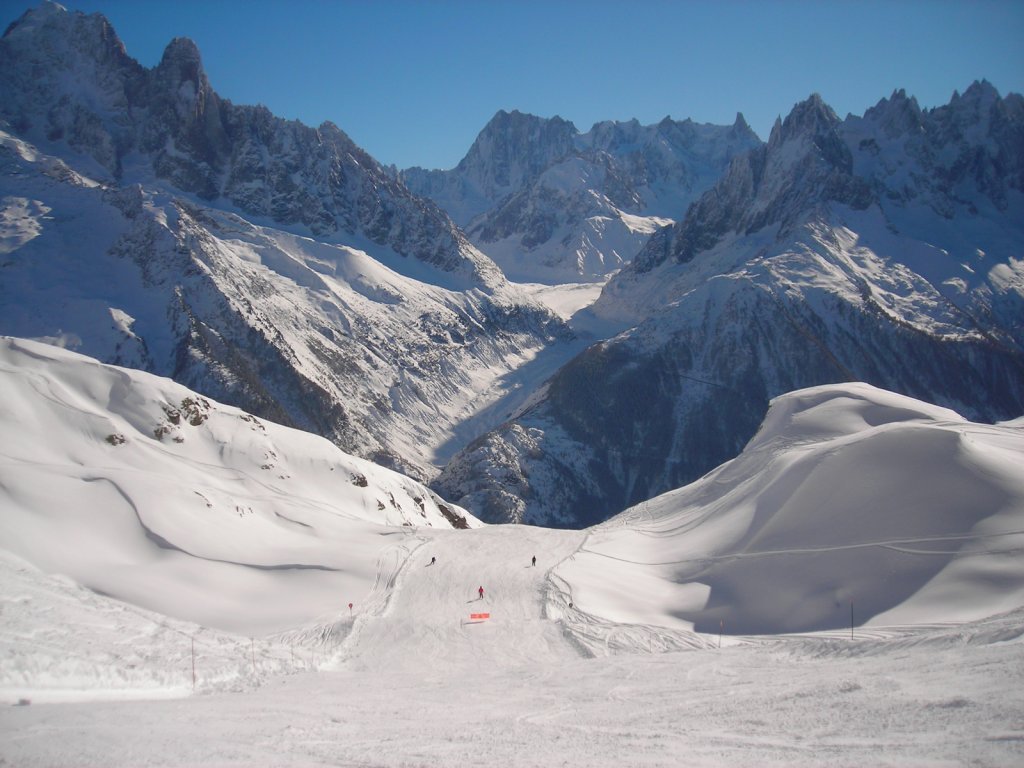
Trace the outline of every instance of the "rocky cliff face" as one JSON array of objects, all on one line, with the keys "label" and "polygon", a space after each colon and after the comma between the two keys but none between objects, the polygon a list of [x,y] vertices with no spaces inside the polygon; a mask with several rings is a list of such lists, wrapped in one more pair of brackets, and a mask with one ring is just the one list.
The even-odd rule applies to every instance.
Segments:
[{"label": "rocky cliff face", "polygon": [[471,444],[447,466],[436,486],[451,498],[461,498],[486,518],[571,526],[596,522],[631,504],[685,483],[735,455],[753,434],[771,398],[802,386],[858,379],[950,407],[974,419],[998,420],[1024,413],[1024,272],[1017,255],[1024,246],[1024,207],[1019,164],[1020,96],[999,97],[988,84],[977,84],[943,108],[924,112],[898,92],[862,117],[840,121],[818,97],[809,98],[776,126],[767,145],[733,161],[724,177],[694,204],[680,223],[659,232],[636,259],[609,283],[593,311],[633,327],[619,336],[592,347],[557,373],[529,410]]},{"label": "rocky cliff face", "polygon": [[573,125],[557,117],[549,120],[523,114],[499,112],[481,133],[465,158],[452,171],[409,170],[401,176],[411,188],[436,200],[465,228],[470,239],[499,263],[510,278],[530,282],[570,282],[600,280],[629,261],[658,227],[667,223],[716,180],[733,157],[761,144],[740,115],[732,127],[704,125],[667,118],[657,125],[643,126],[636,121],[597,123],[588,133],[580,134]]},{"label": "rocky cliff face", "polygon": [[409,188],[440,203],[459,225],[465,227],[470,221],[494,207],[497,203],[528,184],[547,168],[569,156],[574,151],[574,138],[578,132],[573,124],[558,117],[546,119],[516,111],[508,112],[501,110],[487,123],[455,170],[405,169],[400,175]]},{"label": "rocky cliff face", "polygon": [[838,134],[840,122],[833,111],[815,94],[794,108],[784,121],[777,121],[767,144],[735,160],[711,194],[703,196],[679,226],[663,230],[637,258],[634,269],[638,273],[647,272],[666,261],[687,262],[699,253],[712,247],[728,232],[754,233],[774,224],[784,233],[816,207],[837,201],[862,210],[872,202],[871,191],[865,181],[852,174],[852,154]]}]

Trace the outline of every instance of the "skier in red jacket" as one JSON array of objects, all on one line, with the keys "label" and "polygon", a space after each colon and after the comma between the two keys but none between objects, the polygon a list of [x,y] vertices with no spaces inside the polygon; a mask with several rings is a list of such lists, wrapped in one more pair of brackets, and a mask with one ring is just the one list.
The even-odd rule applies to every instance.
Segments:
[{"label": "skier in red jacket", "polygon": [[483,599],[484,593],[484,589],[481,585],[478,589],[478,593],[479,597],[478,599]]}]

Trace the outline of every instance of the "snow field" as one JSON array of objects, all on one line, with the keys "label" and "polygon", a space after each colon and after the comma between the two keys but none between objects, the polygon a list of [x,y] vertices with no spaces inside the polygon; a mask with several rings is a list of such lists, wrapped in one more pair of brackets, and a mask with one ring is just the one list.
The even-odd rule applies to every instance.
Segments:
[{"label": "snow field", "polygon": [[[990,627],[988,640],[972,646],[955,629],[932,629],[925,644],[901,644],[898,639],[777,638],[715,650],[540,662],[512,669],[486,662],[439,670],[426,661],[415,670],[347,670],[264,680],[259,688],[170,700],[8,707],[0,710],[0,752],[13,764],[28,766],[198,766],[282,765],[287,766],[459,766],[482,762],[511,766],[585,765],[590,766],[764,765],[823,766],[1015,765],[1022,755],[1024,670],[1019,613],[976,625]],[[1017,637],[990,642],[1002,627]]]},{"label": "snow field", "polygon": [[[377,575],[377,554],[388,546],[389,525],[451,526],[430,490],[400,475],[342,453],[324,439],[261,421],[235,409],[210,402],[165,379],[98,364],[80,356],[33,342],[4,340],[0,352],[5,407],[0,416],[6,440],[0,451],[0,530],[5,548],[50,572],[63,574],[97,591],[176,618],[245,635],[264,635],[304,626],[318,616],[364,598]],[[450,508],[470,525],[480,524],[462,510]]]},{"label": "snow field", "polygon": [[[812,388],[776,399],[759,433],[740,456],[687,487],[645,502],[588,531],[561,531],[522,526],[482,526],[468,515],[469,530],[451,530],[435,496],[409,479],[339,453],[327,442],[253,418],[158,378],[31,342],[6,338],[0,346],[0,616],[0,760],[21,766],[459,766],[479,762],[506,766],[733,765],[1012,765],[1024,759],[1024,567],[1020,553],[1024,537],[1024,430],[1019,423],[975,425],[948,411],[858,383]],[[852,633],[848,624],[851,599],[857,612]]]},{"label": "snow field", "polygon": [[[0,701],[9,704],[176,698],[215,691],[251,689],[270,676],[314,670],[321,665],[338,638],[301,632],[255,639],[177,620],[96,593],[60,576],[48,576],[6,552],[0,554],[0,594],[4,620],[0,633]],[[341,619],[344,626],[352,621]]]}]

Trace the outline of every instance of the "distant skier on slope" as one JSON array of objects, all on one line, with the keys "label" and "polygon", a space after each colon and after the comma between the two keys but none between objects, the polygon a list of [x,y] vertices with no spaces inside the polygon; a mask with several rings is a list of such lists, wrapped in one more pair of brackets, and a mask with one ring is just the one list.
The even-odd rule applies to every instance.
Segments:
[{"label": "distant skier on slope", "polygon": [[484,588],[481,586],[479,586],[478,591],[478,595],[479,595],[478,599],[482,600],[484,596]]},{"label": "distant skier on slope", "polygon": [[536,556],[533,556],[532,559],[532,566],[535,567],[536,565]]},{"label": "distant skier on slope", "polygon": [[430,565],[434,565],[436,562],[436,556],[432,556],[431,558]]}]

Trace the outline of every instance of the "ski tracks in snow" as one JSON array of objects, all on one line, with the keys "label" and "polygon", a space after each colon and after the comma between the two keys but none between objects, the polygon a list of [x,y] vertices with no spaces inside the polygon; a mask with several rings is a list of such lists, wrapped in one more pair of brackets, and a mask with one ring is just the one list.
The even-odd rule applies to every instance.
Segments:
[{"label": "ski tracks in snow", "polygon": [[342,639],[328,664],[332,668],[342,665],[358,654],[357,648],[367,623],[386,615],[391,607],[394,594],[400,587],[401,576],[410,563],[410,555],[425,544],[429,539],[404,528],[384,535],[399,536],[400,540],[383,549],[378,556],[376,563],[376,573],[374,582],[358,611],[351,620],[351,626],[347,635]]}]

